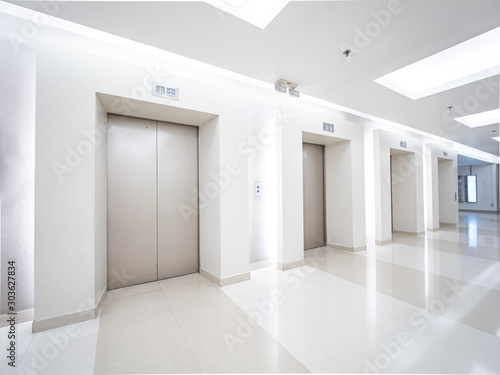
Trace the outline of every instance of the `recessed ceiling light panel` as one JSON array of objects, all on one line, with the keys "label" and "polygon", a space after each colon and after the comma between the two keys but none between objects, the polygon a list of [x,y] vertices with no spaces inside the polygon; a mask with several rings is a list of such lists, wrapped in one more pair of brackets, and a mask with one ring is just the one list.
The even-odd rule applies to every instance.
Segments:
[{"label": "recessed ceiling light panel", "polygon": [[262,29],[265,29],[271,22],[282,10],[288,4],[289,0],[246,0],[232,1],[210,0],[205,0],[203,1],[223,11],[241,19],[249,23]]},{"label": "recessed ceiling light panel", "polygon": [[376,79],[375,82],[383,85],[412,99],[418,99],[483,79],[496,75],[500,73],[500,27],[499,27],[455,46]]},{"label": "recessed ceiling light panel", "polygon": [[457,118],[455,120],[463,124],[472,128],[493,124],[500,122],[500,109],[493,110],[475,114]]}]

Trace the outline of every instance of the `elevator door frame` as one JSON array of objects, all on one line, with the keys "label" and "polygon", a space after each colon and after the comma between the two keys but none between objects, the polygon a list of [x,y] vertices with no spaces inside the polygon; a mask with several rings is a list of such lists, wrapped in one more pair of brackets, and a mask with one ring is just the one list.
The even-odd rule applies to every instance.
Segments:
[{"label": "elevator door frame", "polygon": [[390,155],[390,196],[391,214],[390,218],[391,222],[391,233],[393,236],[394,230],[394,211],[393,192],[393,157],[394,156]]}]

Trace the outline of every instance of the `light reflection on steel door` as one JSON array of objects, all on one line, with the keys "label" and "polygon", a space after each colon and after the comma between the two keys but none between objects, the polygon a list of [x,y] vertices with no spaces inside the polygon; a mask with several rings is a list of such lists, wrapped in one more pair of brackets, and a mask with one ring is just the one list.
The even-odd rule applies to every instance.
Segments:
[{"label": "light reflection on steel door", "polygon": [[198,215],[192,212],[197,206],[197,197],[198,177],[197,128],[188,126],[160,123],[158,125],[158,275],[159,279],[168,278],[198,272],[199,247],[198,242]]}]

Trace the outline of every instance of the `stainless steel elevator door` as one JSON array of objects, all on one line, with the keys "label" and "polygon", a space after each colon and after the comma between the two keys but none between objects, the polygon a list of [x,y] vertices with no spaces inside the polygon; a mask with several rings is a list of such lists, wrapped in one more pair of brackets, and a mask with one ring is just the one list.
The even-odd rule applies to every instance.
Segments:
[{"label": "stainless steel elevator door", "polygon": [[198,272],[199,265],[198,222],[198,215],[194,213],[198,205],[198,196],[197,192],[198,184],[198,141],[197,128],[194,127],[163,123],[158,123],[158,275],[159,279],[168,278]]},{"label": "stainless steel elevator door", "polygon": [[304,213],[303,217],[304,221],[304,250],[325,246],[324,193],[324,146],[318,145],[303,143],[303,195]]},{"label": "stainless steel elevator door", "polygon": [[108,288],[113,289],[196,272],[199,266],[198,223],[197,205],[198,171],[198,143],[197,128],[193,127],[125,117],[108,115]]},{"label": "stainless steel elevator door", "polygon": [[156,122],[152,121],[109,115],[108,120],[108,288],[113,289],[157,280],[157,224],[156,179]]}]

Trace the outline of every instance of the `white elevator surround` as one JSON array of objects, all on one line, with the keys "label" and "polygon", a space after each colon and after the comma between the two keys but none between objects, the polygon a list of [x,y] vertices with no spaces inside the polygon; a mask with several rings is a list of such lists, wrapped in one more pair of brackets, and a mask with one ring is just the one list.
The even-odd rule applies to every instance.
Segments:
[{"label": "white elevator surround", "polygon": [[192,273],[198,271],[198,216],[183,217],[182,212],[191,203],[193,194],[197,197],[198,173],[197,128],[126,117],[110,115],[108,122],[108,288],[112,289]]}]

